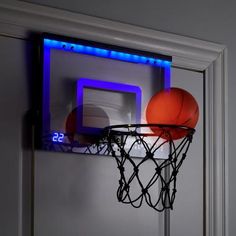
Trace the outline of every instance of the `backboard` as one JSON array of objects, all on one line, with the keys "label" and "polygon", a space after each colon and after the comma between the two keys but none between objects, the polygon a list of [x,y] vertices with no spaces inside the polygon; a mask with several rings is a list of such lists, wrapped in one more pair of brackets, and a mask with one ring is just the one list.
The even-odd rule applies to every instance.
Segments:
[{"label": "backboard", "polygon": [[41,40],[42,79],[41,114],[41,125],[39,135],[40,147],[47,150],[67,152],[98,154],[107,154],[104,142],[98,149],[98,145],[92,146],[98,143],[101,139],[103,128],[107,126],[125,124],[146,124],[145,111],[148,102],[153,95],[160,90],[170,86],[170,75],[171,57],[145,51],[81,39],[77,39],[48,34],[43,34]]}]

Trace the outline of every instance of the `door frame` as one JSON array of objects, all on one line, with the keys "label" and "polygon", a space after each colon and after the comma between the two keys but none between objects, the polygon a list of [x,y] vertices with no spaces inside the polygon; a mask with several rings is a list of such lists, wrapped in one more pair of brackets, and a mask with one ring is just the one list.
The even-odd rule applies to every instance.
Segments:
[{"label": "door frame", "polygon": [[[169,55],[173,56],[173,65],[182,68],[200,71],[204,71],[205,75],[205,150],[206,155],[204,193],[205,191],[205,235],[210,236],[224,236],[228,235],[228,105],[228,83],[227,48],[223,45],[191,38],[130,25],[71,12],[19,1],[14,1],[2,0],[0,4],[0,35],[15,37],[22,39],[29,39],[30,32],[47,32],[98,41],[122,46],[152,51],[158,53]],[[19,202],[19,210],[22,214],[22,204]],[[22,176],[19,176],[19,186],[22,178]],[[20,187],[19,194],[22,195],[22,188]],[[20,231],[18,235],[22,235]]]}]

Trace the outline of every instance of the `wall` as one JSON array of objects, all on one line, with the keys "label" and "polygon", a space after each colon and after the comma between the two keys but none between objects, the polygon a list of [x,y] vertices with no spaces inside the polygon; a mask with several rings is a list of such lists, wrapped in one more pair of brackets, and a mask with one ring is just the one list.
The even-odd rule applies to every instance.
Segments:
[{"label": "wall", "polygon": [[132,24],[163,31],[196,38],[219,43],[226,45],[228,49],[229,75],[229,89],[228,87],[229,97],[229,174],[229,235],[233,235],[236,230],[236,225],[234,222],[236,215],[236,205],[233,200],[236,199],[235,172],[236,161],[234,153],[236,126],[233,124],[236,119],[236,112],[234,108],[236,81],[233,76],[236,74],[236,68],[234,64],[236,60],[236,32],[235,27],[236,17],[235,13],[236,3],[233,1],[227,1],[227,5],[224,1],[216,1],[212,0],[202,1],[159,1],[155,0],[143,1],[131,0],[127,1],[123,0],[104,0],[96,1],[90,0],[84,1],[80,0],[76,1],[72,0],[65,1],[47,0],[34,0],[30,2],[40,2],[40,4],[44,4],[85,14]]},{"label": "wall", "polygon": [[[236,2],[228,2],[226,6],[224,2],[206,1],[201,1],[176,2],[167,0],[164,2],[152,0],[146,1],[137,1],[131,0],[127,1],[101,0],[96,2],[91,0],[83,1],[52,1],[48,0],[39,2],[61,8],[68,9],[82,13],[132,24],[164,31],[220,43],[225,44],[229,50],[229,125],[230,129],[229,134],[229,201],[230,206],[229,213],[229,235],[233,235],[236,230],[236,225],[233,223],[236,216],[236,205],[233,203],[236,198],[236,187],[234,183],[236,161],[234,157],[234,148],[235,143],[233,135],[236,131],[236,127],[233,122],[236,118],[236,113],[234,107],[234,103],[235,97],[234,92],[236,84],[234,77],[236,70],[233,63],[236,61],[236,45],[235,47],[236,35],[234,24],[236,19],[235,12]],[[20,72],[18,66],[18,62],[14,64],[10,61],[3,60],[1,68],[8,68],[9,65],[16,65],[9,68],[10,74],[5,78],[8,78],[7,82],[1,80],[1,106],[5,109],[11,100],[13,108],[2,121],[2,127],[4,127],[5,135],[11,133],[9,142],[1,140],[2,156],[7,154],[10,158],[1,165],[1,171],[2,179],[1,186],[6,186],[7,181],[6,195],[1,196],[1,210],[5,202],[12,198],[12,202],[18,201],[17,197],[18,193],[17,179],[9,179],[5,181],[4,174],[16,176],[19,170],[15,158],[20,156],[21,152],[19,147],[21,131],[21,117],[15,114],[24,114],[27,109],[27,99],[21,96],[25,93],[24,88],[24,84],[17,82],[28,79],[23,76],[26,72]],[[12,205],[8,212],[4,213],[4,222],[11,222],[17,225],[17,219],[11,217],[14,213],[17,218],[17,214],[16,206]],[[17,228],[4,224],[0,231],[0,235],[16,235]],[[10,50],[11,60],[13,60],[16,53],[13,48],[9,47],[9,42],[3,43],[2,47]],[[5,59],[7,53],[5,49],[4,54],[1,50],[1,58]],[[10,79],[14,72],[14,77],[20,80],[14,79],[14,84]],[[19,113],[10,113],[15,109],[19,109]],[[10,150],[13,142],[16,149]],[[18,126],[14,128],[13,124],[17,121]],[[11,85],[12,91],[7,90]],[[12,229],[7,232],[3,229]],[[7,119],[8,123],[4,123]]]}]

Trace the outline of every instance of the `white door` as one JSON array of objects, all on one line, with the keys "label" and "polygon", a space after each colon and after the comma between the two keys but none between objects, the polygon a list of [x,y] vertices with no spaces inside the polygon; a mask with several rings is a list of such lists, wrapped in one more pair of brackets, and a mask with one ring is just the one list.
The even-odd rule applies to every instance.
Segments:
[{"label": "white door", "polygon": [[180,169],[177,179],[177,192],[173,210],[170,214],[170,229],[164,231],[164,214],[156,212],[147,206],[144,206],[139,209],[135,209],[128,205],[118,203],[115,195],[119,177],[115,161],[112,157],[95,157],[71,154],[43,152],[39,151],[36,152],[36,178],[35,201],[35,228],[36,236],[45,235],[56,235],[60,236],[69,235],[103,236],[107,235],[148,236],[168,236],[168,230],[172,236],[181,236],[185,235],[198,236],[203,235],[203,168],[204,164],[203,145],[203,74],[201,73],[178,69],[172,69],[172,86],[186,89],[197,99],[200,109],[200,118],[197,126],[195,135],[186,159]]}]

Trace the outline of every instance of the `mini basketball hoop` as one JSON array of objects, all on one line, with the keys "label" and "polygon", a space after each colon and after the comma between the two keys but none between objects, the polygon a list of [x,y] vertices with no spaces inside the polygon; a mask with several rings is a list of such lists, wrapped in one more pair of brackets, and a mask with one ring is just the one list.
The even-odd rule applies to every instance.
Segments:
[{"label": "mini basketball hoop", "polygon": [[[104,130],[104,134],[108,144],[108,148],[115,159],[120,173],[119,186],[117,190],[117,197],[120,202],[131,205],[136,208],[140,208],[144,200],[152,208],[160,212],[166,209],[172,209],[175,198],[176,190],[176,180],[178,172],[187,154],[195,130],[184,126],[149,124],[133,124],[129,125],[118,125],[106,127]],[[152,162],[154,168],[148,180],[144,181],[143,182],[141,170],[143,165],[148,162]],[[175,140],[170,136],[174,131],[184,131],[186,135],[182,139]],[[159,157],[156,155],[165,146],[169,147],[165,155],[165,157]],[[158,137],[155,133],[147,132],[147,129],[152,129],[155,128],[159,128]],[[134,193],[131,186],[134,181],[135,183],[135,188],[139,190]],[[132,157],[139,157],[139,153],[144,153],[141,159],[135,159]],[[133,156],[136,151],[137,156]]]}]

